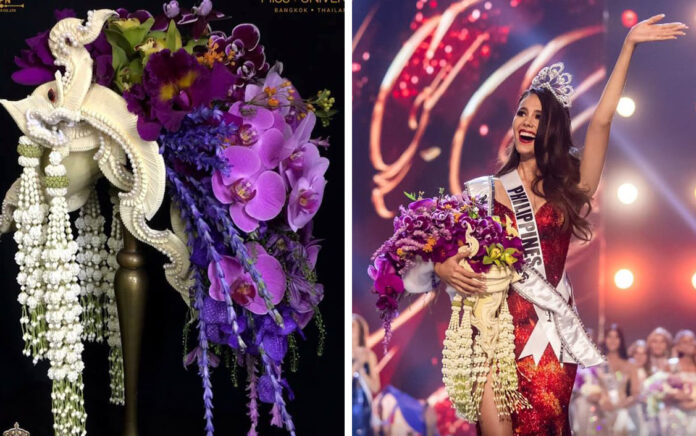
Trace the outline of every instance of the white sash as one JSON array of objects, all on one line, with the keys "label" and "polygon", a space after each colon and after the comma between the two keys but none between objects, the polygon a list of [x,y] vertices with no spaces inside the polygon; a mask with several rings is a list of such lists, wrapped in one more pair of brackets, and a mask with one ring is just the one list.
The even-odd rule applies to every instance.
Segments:
[{"label": "white sash", "polygon": [[[538,320],[518,359],[532,355],[536,365],[538,364],[546,348],[550,344],[559,362],[579,363],[586,367],[596,365],[605,360],[587,335],[581,322],[573,308],[567,303],[573,291],[564,271],[558,287],[554,288],[546,279],[541,243],[538,232],[534,211],[517,171],[513,170],[500,178],[510,199],[518,230],[523,243],[525,262],[522,281],[513,284],[512,288],[524,298],[533,303]],[[493,190],[490,194],[490,203],[495,194]]]}]

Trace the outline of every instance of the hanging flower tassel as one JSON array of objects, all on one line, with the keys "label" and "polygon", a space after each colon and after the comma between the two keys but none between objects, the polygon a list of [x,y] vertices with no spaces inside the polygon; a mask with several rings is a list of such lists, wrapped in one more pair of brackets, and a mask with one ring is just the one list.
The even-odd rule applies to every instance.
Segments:
[{"label": "hanging flower tassel", "polygon": [[501,419],[509,419],[510,415],[517,410],[531,408],[531,403],[518,391],[518,379],[514,353],[514,332],[513,319],[510,313],[506,300],[503,300],[499,317],[501,329],[499,333],[494,374],[493,387],[498,414]]},{"label": "hanging flower tassel", "polygon": [[248,413],[251,423],[251,427],[247,435],[248,436],[257,436],[257,432],[256,429],[258,425],[259,414],[258,409],[258,391],[257,387],[258,380],[256,364],[255,360],[252,356],[248,355],[246,360],[246,364],[248,376],[248,385],[247,389],[249,393],[248,396],[249,400],[248,407]]},{"label": "hanging flower tassel", "polygon": [[285,401],[283,398],[283,388],[281,384],[280,375],[279,371],[265,351],[263,345],[259,345],[259,350],[265,369],[265,373],[270,379],[274,394],[274,404],[271,411],[272,415],[271,424],[280,427],[284,426],[291,436],[295,436],[295,427],[292,418],[287,410]]},{"label": "hanging flower tassel", "polygon": [[20,287],[18,299],[21,306],[22,314],[20,321],[25,344],[23,353],[28,356],[32,356],[35,365],[47,353],[46,328],[46,307],[43,296],[43,271],[41,259],[42,248],[45,242],[45,231],[47,209],[36,169],[44,150],[23,135],[19,141],[17,149],[19,156],[18,160],[23,169],[20,179],[20,188],[18,206],[13,215],[17,230],[14,235],[18,248],[15,260],[20,269],[16,279]]},{"label": "hanging flower tassel", "polygon": [[106,334],[103,314],[105,303],[103,282],[104,278],[102,268],[106,262],[107,252],[103,248],[107,239],[104,233],[104,219],[101,215],[96,189],[93,188],[75,223],[78,233],[76,241],[78,245],[77,262],[80,267],[79,275],[81,294],[81,304],[83,308],[82,320],[83,326],[83,339],[92,342],[102,343]]},{"label": "hanging flower tassel", "polygon": [[63,156],[59,151],[52,151],[49,156],[50,164],[45,168],[47,193],[51,197],[48,224],[46,245],[43,251],[43,262],[46,267],[44,274],[44,280],[46,287],[44,298],[47,307],[46,318],[48,325],[47,341],[49,345],[47,355],[51,365],[47,375],[53,380],[52,397],[52,406],[55,434],[61,436],[85,434],[86,413],[84,409],[82,373],[84,366],[81,355],[83,348],[81,341],[82,327],[80,323],[81,308],[79,300],[80,289],[77,280],[79,268],[75,260],[77,249],[71,230],[66,199],[68,181],[65,168],[61,163]]},{"label": "hanging flower tassel", "polygon": [[110,235],[107,242],[108,251],[106,261],[106,265],[102,267],[104,274],[104,279],[101,283],[102,290],[105,297],[105,303],[103,307],[105,311],[104,318],[106,323],[107,341],[109,348],[110,400],[111,404],[125,405],[123,355],[119,321],[115,296],[114,281],[115,273],[118,267],[117,255],[123,245],[121,224],[118,207],[118,197],[114,194],[111,198],[112,208],[112,217]]}]

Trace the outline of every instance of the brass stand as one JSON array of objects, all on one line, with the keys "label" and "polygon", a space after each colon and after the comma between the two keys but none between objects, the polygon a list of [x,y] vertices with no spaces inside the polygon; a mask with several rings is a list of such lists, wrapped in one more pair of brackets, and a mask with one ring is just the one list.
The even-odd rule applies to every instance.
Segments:
[{"label": "brass stand", "polygon": [[144,257],[138,249],[138,241],[124,226],[123,231],[123,238],[124,244],[117,256],[119,267],[116,272],[114,282],[122,344],[124,365],[125,405],[125,412],[123,436],[138,436],[137,406],[138,380],[146,292],[148,284],[147,275],[143,268],[144,262]]}]

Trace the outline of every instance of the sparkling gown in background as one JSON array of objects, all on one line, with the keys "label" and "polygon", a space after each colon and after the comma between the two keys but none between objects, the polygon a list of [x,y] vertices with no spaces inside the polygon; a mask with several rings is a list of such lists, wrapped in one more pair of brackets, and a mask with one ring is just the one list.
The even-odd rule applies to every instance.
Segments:
[{"label": "sparkling gown in background", "polygon": [[[371,427],[372,407],[372,397],[370,393],[366,391],[365,383],[358,372],[354,372],[352,382],[352,436],[372,436],[373,432]],[[369,366],[365,364],[366,373],[369,375]]]},{"label": "sparkling gown in background", "polygon": [[[568,412],[570,399],[578,365],[565,363],[562,367],[549,344],[537,366],[531,355],[517,361],[520,392],[531,402],[532,408],[521,411],[512,416],[513,431],[515,435],[542,436],[571,436]],[[562,231],[562,215],[552,204],[547,202],[536,212],[536,221],[542,249],[547,280],[556,287],[563,274],[571,236],[571,230]],[[533,304],[527,301],[515,292],[510,292],[507,300],[510,312],[513,318],[515,341],[515,357],[520,355],[538,320]],[[508,216],[514,221],[514,213],[504,205],[496,201],[494,207],[494,214],[500,216]]]}]

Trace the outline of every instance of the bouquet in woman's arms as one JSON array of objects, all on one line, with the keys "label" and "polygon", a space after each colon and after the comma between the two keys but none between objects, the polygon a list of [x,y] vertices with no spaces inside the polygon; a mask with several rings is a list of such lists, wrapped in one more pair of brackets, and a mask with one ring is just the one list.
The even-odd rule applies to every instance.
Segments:
[{"label": "bouquet in woman's arms", "polygon": [[[464,295],[455,292],[452,302],[452,315],[444,343],[443,358],[443,381],[458,415],[469,421],[478,421],[480,401],[487,375],[492,369],[494,390],[499,414],[505,417],[520,407],[528,407],[528,402],[517,392],[517,378],[514,360],[514,340],[512,320],[505,301],[510,282],[517,280],[524,261],[521,240],[510,218],[488,215],[483,205],[476,199],[457,196],[444,196],[441,191],[440,196],[432,198],[409,196],[414,201],[406,207],[400,207],[400,215],[394,219],[394,234],[373,256],[373,264],[367,272],[375,282],[375,291],[378,295],[377,306],[385,327],[385,345],[389,339],[391,322],[397,314],[398,303],[404,291],[404,278],[430,263],[443,262],[459,252],[468,252],[467,257],[459,263],[462,267],[484,275],[488,291],[479,295]],[[476,338],[472,333],[472,325],[477,328]],[[432,288],[437,286],[433,279]]]}]

